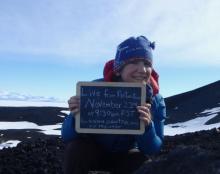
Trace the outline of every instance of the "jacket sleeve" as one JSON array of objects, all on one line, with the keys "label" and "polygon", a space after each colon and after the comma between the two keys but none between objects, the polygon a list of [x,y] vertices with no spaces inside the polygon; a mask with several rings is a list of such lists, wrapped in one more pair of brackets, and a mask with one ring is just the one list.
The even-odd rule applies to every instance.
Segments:
[{"label": "jacket sleeve", "polygon": [[160,94],[158,94],[155,96],[155,100],[153,102],[152,110],[152,114],[153,120],[149,126],[145,128],[145,130],[144,134],[136,136],[136,139],[138,147],[144,154],[148,154],[148,155],[157,153],[158,152],[159,152],[163,143],[164,133],[164,123],[166,115],[166,109],[164,100]]},{"label": "jacket sleeve", "polygon": [[78,137],[79,134],[75,131],[75,120],[73,115],[72,114],[71,112],[65,119],[62,125],[61,134],[61,136],[64,142],[67,143],[73,140]]}]

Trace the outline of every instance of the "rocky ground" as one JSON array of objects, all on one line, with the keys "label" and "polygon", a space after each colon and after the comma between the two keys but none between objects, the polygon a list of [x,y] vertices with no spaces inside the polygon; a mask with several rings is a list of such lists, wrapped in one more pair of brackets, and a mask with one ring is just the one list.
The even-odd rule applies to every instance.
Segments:
[{"label": "rocky ground", "polygon": [[[207,131],[203,131],[170,137],[165,137],[165,142],[160,154],[152,156],[135,174],[169,174],[174,173],[183,174],[187,174],[191,173],[196,174],[220,174],[220,128],[218,129],[214,129]],[[62,140],[58,137],[51,137],[47,139],[38,138],[40,139],[20,143],[17,147],[13,148],[4,149],[0,151],[0,174],[62,174],[62,166],[64,146]]]},{"label": "rocky ground", "polygon": [[[170,137],[166,136],[163,148],[159,154],[155,156],[151,156],[136,172],[136,174],[216,174],[220,174],[220,128],[207,131],[203,131],[175,136]],[[43,134],[39,129],[4,129],[0,131],[0,143],[5,142],[8,140],[19,140],[23,142],[16,146],[18,147],[0,150],[0,174],[62,174],[62,166],[64,147],[62,140],[57,136]],[[220,80],[214,83],[182,94],[166,98],[167,111],[168,119],[166,120],[166,124],[188,121],[198,117],[205,117],[213,113],[204,113],[202,111],[219,108],[220,88]],[[47,107],[0,107],[0,121],[7,122],[28,121],[40,125],[53,125],[62,123],[64,118],[66,115],[63,111],[67,111],[67,108]],[[204,124],[212,124],[219,123],[220,119],[220,114],[219,110],[214,113],[217,116],[210,120]],[[90,174],[99,174],[94,172]]]}]

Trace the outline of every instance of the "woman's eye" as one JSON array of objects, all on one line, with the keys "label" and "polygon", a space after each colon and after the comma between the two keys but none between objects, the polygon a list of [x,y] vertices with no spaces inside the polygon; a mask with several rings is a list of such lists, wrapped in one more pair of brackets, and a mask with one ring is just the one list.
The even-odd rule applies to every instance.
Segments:
[{"label": "woman's eye", "polygon": [[149,66],[149,63],[144,63],[145,66]]},{"label": "woman's eye", "polygon": [[130,64],[138,64],[138,61],[131,61]]},{"label": "woman's eye", "polygon": [[144,65],[147,67],[151,67],[151,64],[149,62],[145,62]]}]

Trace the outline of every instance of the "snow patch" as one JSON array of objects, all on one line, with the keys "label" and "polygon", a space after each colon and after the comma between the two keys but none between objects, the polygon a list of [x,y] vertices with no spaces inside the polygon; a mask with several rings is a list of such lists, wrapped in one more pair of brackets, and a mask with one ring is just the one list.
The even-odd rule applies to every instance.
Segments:
[{"label": "snow patch", "polygon": [[57,115],[58,117],[65,118],[65,116],[63,115]]},{"label": "snow patch", "polygon": [[11,140],[7,141],[3,143],[0,144],[0,150],[2,150],[4,148],[10,148],[8,147],[12,148],[10,147],[16,147],[18,143],[22,142],[21,141],[15,140]]},{"label": "snow patch", "polygon": [[61,123],[54,125],[46,125],[40,126],[34,123],[25,121],[20,121],[22,122],[0,122],[0,130],[18,129],[39,129],[39,132],[41,132],[47,135],[61,135],[61,130],[60,132],[61,127]]},{"label": "snow patch", "polygon": [[68,115],[70,114],[70,111],[64,110],[60,111],[60,112],[65,114]]},{"label": "snow patch", "polygon": [[177,105],[174,109],[174,110],[178,110],[178,109]]},{"label": "snow patch", "polygon": [[219,113],[220,111],[220,107],[215,107],[217,108],[207,109],[200,113],[203,114],[203,113],[212,114]]}]

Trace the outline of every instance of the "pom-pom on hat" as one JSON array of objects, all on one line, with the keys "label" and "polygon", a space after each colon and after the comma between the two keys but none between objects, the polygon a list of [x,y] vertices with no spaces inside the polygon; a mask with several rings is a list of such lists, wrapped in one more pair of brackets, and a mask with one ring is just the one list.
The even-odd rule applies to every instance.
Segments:
[{"label": "pom-pom on hat", "polygon": [[116,57],[115,56],[114,67],[114,72],[119,72],[125,64],[134,59],[143,59],[147,61],[152,64],[153,57],[152,52],[152,51],[155,47],[155,42],[150,42],[147,38],[143,36],[140,36],[136,38],[135,37],[131,37],[122,42],[117,48]]}]

